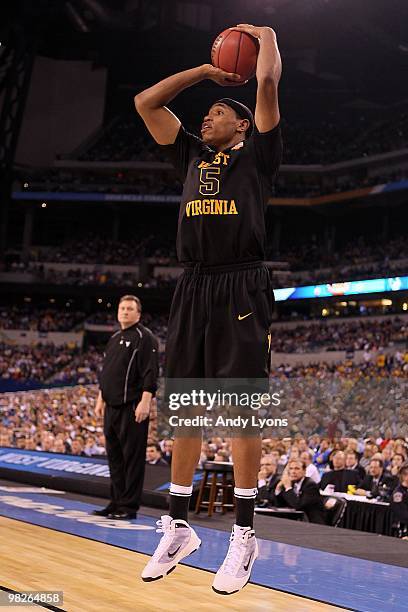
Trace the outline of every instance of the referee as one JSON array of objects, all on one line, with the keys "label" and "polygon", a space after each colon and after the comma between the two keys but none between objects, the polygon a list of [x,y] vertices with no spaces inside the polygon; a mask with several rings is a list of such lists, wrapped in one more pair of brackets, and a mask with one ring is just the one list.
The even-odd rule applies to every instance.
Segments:
[{"label": "referee", "polygon": [[111,499],[107,507],[93,511],[94,515],[126,520],[135,519],[140,505],[144,476],[150,405],[157,388],[158,368],[158,343],[151,331],[140,323],[141,311],[141,302],[135,295],[125,295],[119,300],[118,319],[121,328],[111,336],[105,351],[103,366],[100,376],[100,390],[97,400],[95,412],[96,416],[104,416],[104,431],[111,481]]}]

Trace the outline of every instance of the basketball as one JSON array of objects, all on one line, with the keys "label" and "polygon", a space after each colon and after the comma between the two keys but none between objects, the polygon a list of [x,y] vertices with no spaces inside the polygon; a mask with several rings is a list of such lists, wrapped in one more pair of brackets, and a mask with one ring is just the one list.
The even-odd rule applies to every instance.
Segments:
[{"label": "basketball", "polygon": [[242,77],[242,81],[231,82],[231,85],[239,85],[244,83],[254,76],[256,71],[257,56],[259,49],[259,43],[254,37],[246,33],[232,29],[226,29],[217,36],[212,46],[211,53],[211,61],[214,66],[230,73],[236,73]]}]

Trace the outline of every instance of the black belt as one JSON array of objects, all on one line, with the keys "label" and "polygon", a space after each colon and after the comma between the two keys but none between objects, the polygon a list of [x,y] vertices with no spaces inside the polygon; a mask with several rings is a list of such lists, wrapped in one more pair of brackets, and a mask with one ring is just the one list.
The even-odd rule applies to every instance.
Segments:
[{"label": "black belt", "polygon": [[258,268],[265,263],[261,260],[257,260],[253,261],[243,262],[233,264],[211,265],[206,265],[200,262],[188,262],[182,264],[186,273],[199,274],[203,273],[208,274],[228,272]]}]

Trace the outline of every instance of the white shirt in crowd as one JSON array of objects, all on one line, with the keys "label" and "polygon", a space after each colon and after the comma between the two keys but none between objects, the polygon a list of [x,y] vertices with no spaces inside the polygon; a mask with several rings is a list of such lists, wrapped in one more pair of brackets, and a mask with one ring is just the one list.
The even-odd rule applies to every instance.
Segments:
[{"label": "white shirt in crowd", "polygon": [[319,472],[317,468],[314,464],[311,464],[306,467],[306,476],[310,478],[317,484],[320,482],[321,478]]}]

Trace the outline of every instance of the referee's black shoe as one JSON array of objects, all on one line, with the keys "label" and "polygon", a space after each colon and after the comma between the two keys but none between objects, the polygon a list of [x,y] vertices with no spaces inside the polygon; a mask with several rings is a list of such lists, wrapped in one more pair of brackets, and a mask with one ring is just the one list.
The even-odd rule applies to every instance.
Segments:
[{"label": "referee's black shoe", "polygon": [[104,508],[98,509],[99,510],[94,510],[92,511],[92,515],[106,517],[112,513],[116,512],[113,506],[109,505]]},{"label": "referee's black shoe", "polygon": [[115,511],[111,512],[107,515],[108,520],[109,519],[116,520],[133,520],[137,518],[137,514],[138,513],[134,512]]}]

